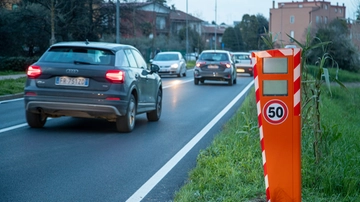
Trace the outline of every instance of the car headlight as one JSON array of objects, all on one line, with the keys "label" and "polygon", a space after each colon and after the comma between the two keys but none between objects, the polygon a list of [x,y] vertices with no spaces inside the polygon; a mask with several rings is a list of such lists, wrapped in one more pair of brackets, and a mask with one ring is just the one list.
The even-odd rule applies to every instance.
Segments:
[{"label": "car headlight", "polygon": [[178,68],[180,66],[176,63],[174,64],[173,65],[172,63],[171,68]]}]

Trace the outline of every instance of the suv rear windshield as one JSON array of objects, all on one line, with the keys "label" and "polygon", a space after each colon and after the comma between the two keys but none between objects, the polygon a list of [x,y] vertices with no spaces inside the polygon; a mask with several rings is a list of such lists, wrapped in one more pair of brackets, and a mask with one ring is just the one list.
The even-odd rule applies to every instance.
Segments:
[{"label": "suv rear windshield", "polygon": [[111,51],[107,50],[90,48],[82,47],[52,47],[49,51],[48,50],[40,60],[42,62],[68,63],[93,64],[100,65],[113,65],[115,56]]},{"label": "suv rear windshield", "polygon": [[205,61],[228,61],[229,59],[227,54],[225,53],[203,53],[201,54],[199,59]]}]

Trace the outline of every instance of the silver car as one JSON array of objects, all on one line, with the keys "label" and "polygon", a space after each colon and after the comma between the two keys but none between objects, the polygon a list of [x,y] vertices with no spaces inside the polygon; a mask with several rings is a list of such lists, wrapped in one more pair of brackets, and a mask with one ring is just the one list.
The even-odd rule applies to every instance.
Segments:
[{"label": "silver car", "polygon": [[158,74],[161,75],[177,75],[177,77],[186,76],[187,67],[186,66],[186,62],[184,58],[180,52],[173,51],[169,52],[161,52],[156,55],[150,62],[160,67]]},{"label": "silver car", "polygon": [[247,52],[233,52],[232,54],[234,58],[235,62],[236,69],[237,73],[247,73],[251,75],[249,76],[253,76],[253,67],[251,57],[251,53]]}]

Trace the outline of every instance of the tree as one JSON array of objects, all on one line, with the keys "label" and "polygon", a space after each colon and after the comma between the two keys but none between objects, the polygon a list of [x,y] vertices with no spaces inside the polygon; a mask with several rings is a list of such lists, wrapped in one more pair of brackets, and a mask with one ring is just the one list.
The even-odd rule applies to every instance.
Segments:
[{"label": "tree", "polygon": [[243,49],[240,47],[243,47],[242,40],[239,40],[239,36],[241,36],[241,34],[239,35],[235,32],[235,28],[236,29],[240,31],[240,29],[238,28],[237,28],[230,27],[226,28],[225,32],[224,32],[222,40],[227,50],[234,51],[240,51]]},{"label": "tree", "polygon": [[240,29],[244,43],[245,47],[245,50],[249,51],[250,50],[254,50],[258,49],[258,40],[260,36],[258,34],[259,24],[257,19],[255,15],[254,15],[244,14],[242,20],[240,23]]},{"label": "tree", "polygon": [[258,23],[258,49],[261,50],[266,49],[266,46],[264,42],[261,38],[261,36],[265,36],[269,29],[269,21],[261,14],[257,14],[256,16]]},{"label": "tree", "polygon": [[[324,27],[318,29],[316,36],[318,40],[314,40],[313,43],[318,43],[318,41],[332,41],[326,48],[326,52],[331,55],[334,60],[336,61],[340,68],[350,71],[355,71],[359,70],[359,63],[360,65],[359,57],[359,53],[353,45],[349,36],[349,30],[345,20],[338,19],[334,19],[334,20],[330,22],[328,26]],[[318,55],[322,50],[320,48],[312,50],[312,55]],[[318,59],[310,56],[310,60],[313,62]],[[329,66],[332,64],[326,64]]]}]

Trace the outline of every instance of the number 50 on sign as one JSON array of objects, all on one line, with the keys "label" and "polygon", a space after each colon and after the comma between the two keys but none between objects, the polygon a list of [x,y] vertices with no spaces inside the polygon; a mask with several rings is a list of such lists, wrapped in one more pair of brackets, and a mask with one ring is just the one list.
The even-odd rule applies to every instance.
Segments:
[{"label": "number 50 on sign", "polygon": [[266,121],[271,124],[275,125],[283,123],[287,118],[288,116],[288,109],[286,105],[283,101],[279,100],[269,100],[264,106],[263,111],[263,115]]}]

